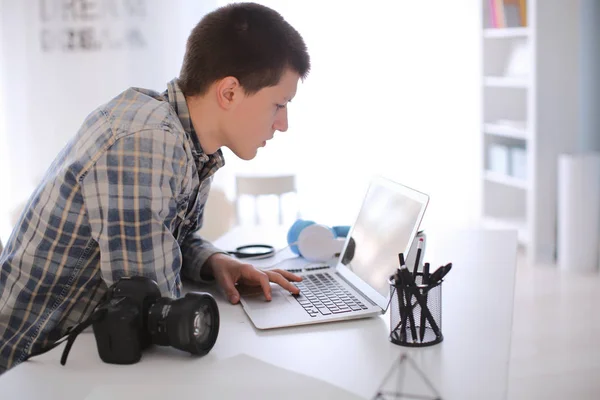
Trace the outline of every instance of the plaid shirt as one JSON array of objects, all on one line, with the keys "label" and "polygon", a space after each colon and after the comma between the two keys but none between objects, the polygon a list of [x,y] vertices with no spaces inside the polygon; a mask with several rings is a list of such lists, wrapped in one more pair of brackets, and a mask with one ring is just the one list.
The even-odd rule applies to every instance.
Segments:
[{"label": "plaid shirt", "polygon": [[39,186],[32,195],[0,258],[0,374],[20,362],[29,354],[60,338],[72,327],[87,318],[109,286],[123,276],[142,275],[156,280],[163,296],[179,297],[181,289],[181,275],[200,282],[200,270],[205,261],[218,250],[195,233],[201,227],[203,211],[213,174],[225,164],[221,151],[209,156],[202,151],[193,127],[183,93],[173,79],[163,94],[138,88],[130,88],[89,115],[76,135],[56,158]]}]

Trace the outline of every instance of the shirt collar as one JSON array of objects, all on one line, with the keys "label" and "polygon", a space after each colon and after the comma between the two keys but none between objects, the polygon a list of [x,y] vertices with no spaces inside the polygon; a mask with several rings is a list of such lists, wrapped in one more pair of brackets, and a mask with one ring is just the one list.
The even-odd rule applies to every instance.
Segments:
[{"label": "shirt collar", "polygon": [[203,150],[194,129],[188,107],[184,95],[179,86],[176,78],[168,82],[166,91],[163,95],[168,101],[177,114],[186,134],[193,144],[192,153],[195,159],[199,160],[204,163],[210,160],[211,164],[215,164],[218,169],[224,165],[224,158],[221,150],[220,149],[212,155],[206,155]]}]

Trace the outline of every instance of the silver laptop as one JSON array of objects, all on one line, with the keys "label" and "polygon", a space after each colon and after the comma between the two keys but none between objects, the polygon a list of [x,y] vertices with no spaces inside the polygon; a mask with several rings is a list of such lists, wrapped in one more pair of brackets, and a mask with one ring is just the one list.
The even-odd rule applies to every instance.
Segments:
[{"label": "silver laptop", "polygon": [[256,328],[265,329],[368,317],[384,313],[388,306],[390,293],[388,280],[398,267],[398,253],[403,252],[407,255],[420,224],[429,200],[428,195],[381,177],[371,181],[356,220],[350,230],[339,258],[333,263],[320,265],[297,259],[293,267],[283,267],[303,277],[303,281],[295,284],[301,289],[300,295],[296,296],[272,283],[272,301],[266,302],[260,288],[241,292],[241,304]]}]

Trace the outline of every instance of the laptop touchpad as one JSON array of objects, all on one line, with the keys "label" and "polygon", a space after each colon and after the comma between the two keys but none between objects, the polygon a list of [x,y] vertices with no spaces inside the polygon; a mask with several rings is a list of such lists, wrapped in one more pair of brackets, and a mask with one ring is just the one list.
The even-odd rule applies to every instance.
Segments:
[{"label": "laptop touchpad", "polygon": [[243,297],[249,307],[253,309],[259,309],[276,306],[279,307],[289,304],[288,301],[293,298],[289,293],[282,290],[277,286],[272,284],[271,287],[272,296],[272,301],[267,301],[260,286],[255,287],[239,286],[238,290]]}]

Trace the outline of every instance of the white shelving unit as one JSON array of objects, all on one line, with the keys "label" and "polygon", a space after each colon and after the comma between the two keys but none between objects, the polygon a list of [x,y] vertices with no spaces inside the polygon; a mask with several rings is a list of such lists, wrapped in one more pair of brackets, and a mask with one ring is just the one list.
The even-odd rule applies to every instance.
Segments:
[{"label": "white shelving unit", "polygon": [[[483,147],[482,184],[482,224],[489,229],[515,229],[518,233],[519,242],[524,245],[531,262],[554,263],[556,249],[556,220],[557,160],[558,154],[573,151],[578,124],[578,55],[576,51],[579,38],[579,0],[526,0],[527,26],[519,27],[494,28],[491,22],[490,0],[480,0],[482,11],[481,41],[482,45],[482,143]],[[514,148],[520,149],[526,160],[519,168],[511,168],[511,155]],[[503,153],[498,150],[506,149],[506,162],[498,162]],[[518,53],[521,63],[512,63]]]}]

